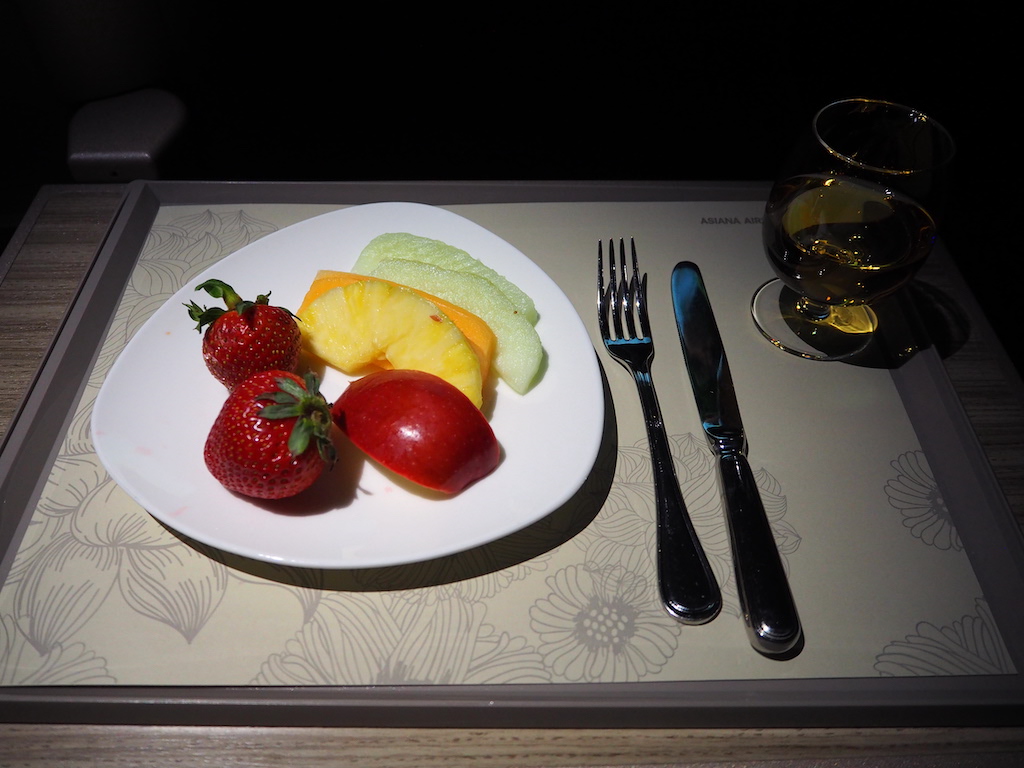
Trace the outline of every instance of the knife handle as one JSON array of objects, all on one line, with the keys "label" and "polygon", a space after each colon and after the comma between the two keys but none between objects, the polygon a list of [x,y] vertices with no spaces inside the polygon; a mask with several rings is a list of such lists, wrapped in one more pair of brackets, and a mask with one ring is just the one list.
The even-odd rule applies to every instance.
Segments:
[{"label": "knife handle", "polygon": [[719,474],[725,506],[740,601],[751,645],[761,653],[770,656],[785,656],[799,650],[798,645],[802,640],[801,626],[782,561],[749,464],[742,453],[734,452],[719,455]]}]

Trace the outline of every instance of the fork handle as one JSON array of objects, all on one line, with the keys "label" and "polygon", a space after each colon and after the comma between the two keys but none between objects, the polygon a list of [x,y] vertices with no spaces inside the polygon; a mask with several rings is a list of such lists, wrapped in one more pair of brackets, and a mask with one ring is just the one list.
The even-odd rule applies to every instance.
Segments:
[{"label": "fork handle", "polygon": [[722,602],[720,589],[689,516],[681,492],[660,408],[649,369],[634,372],[645,420],[653,468],[656,503],[657,541],[657,561],[659,589],[664,606],[673,617],[686,624],[704,624],[715,618],[721,610]]}]

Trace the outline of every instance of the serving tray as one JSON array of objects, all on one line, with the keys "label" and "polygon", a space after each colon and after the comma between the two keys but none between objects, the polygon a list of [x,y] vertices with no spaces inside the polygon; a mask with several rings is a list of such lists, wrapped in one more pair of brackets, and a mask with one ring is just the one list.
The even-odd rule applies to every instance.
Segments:
[{"label": "serving tray", "polygon": [[[1015,721],[1022,701],[1020,535],[953,394],[934,349],[924,349],[893,369],[791,360],[762,340],[748,321],[749,295],[770,274],[759,247],[759,217],[765,188],[745,185],[499,184],[294,185],[139,182],[130,187],[125,203],[3,448],[0,480],[4,501],[0,610],[5,636],[0,709],[8,720],[307,724],[571,726],[913,724]],[[250,241],[338,207],[382,200],[440,204],[496,233],[536,262],[564,291],[590,329],[606,384],[605,439],[598,462],[578,497],[533,526],[467,553],[394,568],[331,570],[274,567],[183,540],[160,526],[110,481],[87,440],[90,404],[107,368],[138,326],[188,278]],[[686,258],[701,265],[725,340],[751,442],[751,456],[808,635],[801,653],[787,662],[762,658],[747,645],[731,578],[730,556],[708,452],[703,444],[674,330],[666,280],[673,264]],[[651,284],[658,384],[685,497],[727,595],[724,615],[705,627],[681,627],[658,610],[651,559],[653,502],[639,405],[629,376],[603,354],[593,317],[597,240],[634,236]]]}]

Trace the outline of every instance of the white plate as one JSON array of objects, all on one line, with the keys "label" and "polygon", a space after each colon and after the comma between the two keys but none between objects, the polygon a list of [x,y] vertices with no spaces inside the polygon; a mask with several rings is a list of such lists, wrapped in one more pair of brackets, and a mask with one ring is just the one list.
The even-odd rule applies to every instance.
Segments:
[{"label": "white plate", "polygon": [[[561,506],[580,488],[596,461],[603,425],[604,401],[597,358],[585,327],[567,297],[540,268],[512,246],[471,221],[438,207],[405,203],[380,203],[339,210],[287,227],[233,253],[184,286],[151,317],[126,346],[106,378],[92,411],[94,448],[114,480],[155,518],[186,536],[225,551],[273,563],[315,568],[364,568],[415,562],[459,552],[521,530]],[[523,288],[534,299],[540,315],[537,327],[549,359],[540,381],[522,397],[499,381],[490,421],[505,454],[502,463],[492,474],[456,496],[440,499],[396,480],[350,448],[342,451],[342,461],[317,487],[284,502],[261,503],[229,493],[207,472],[202,455],[207,432],[225,398],[225,390],[207,371],[201,357],[201,339],[182,304],[207,295],[194,289],[203,279],[220,278],[248,298],[271,290],[273,303],[296,310],[318,269],[348,270],[371,238],[386,232],[408,232],[444,241],[467,251]],[[350,379],[335,371],[326,371],[321,389],[330,403],[341,394]]]}]

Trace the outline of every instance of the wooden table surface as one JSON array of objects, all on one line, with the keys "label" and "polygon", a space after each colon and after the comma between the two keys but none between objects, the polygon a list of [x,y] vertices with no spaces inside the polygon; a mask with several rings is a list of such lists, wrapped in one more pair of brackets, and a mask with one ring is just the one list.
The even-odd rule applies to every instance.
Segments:
[{"label": "wooden table surface", "polygon": [[[1024,728],[888,728],[478,729],[452,728],[437,729],[299,728],[164,726],[96,726],[0,723],[0,767],[48,765],[167,766],[291,765],[430,766],[751,766],[860,768],[870,766],[986,766],[993,768],[1024,765]],[[0,436],[5,434],[38,369],[85,272],[101,244],[120,203],[123,189],[115,185],[43,187],[0,261],[0,358],[5,364],[0,381]],[[923,280],[954,297],[971,320],[971,335],[943,360],[945,367],[1020,527],[1024,531],[1024,386],[953,268],[941,263],[921,274]]]}]

